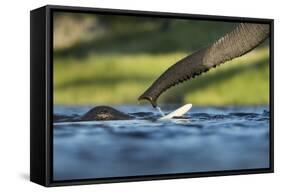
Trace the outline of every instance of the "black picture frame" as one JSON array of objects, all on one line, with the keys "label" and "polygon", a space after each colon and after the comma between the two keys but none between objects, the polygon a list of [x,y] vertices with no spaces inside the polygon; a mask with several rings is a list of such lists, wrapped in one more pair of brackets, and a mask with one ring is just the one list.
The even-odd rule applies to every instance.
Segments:
[{"label": "black picture frame", "polygon": [[[273,80],[274,60],[274,20],[270,19],[220,16],[206,15],[199,15],[178,13],[156,12],[129,10],[110,9],[82,7],[77,7],[49,5],[30,11],[30,56],[31,72],[30,81],[31,85],[30,96],[30,177],[31,181],[44,186],[51,186],[74,185],[105,183],[139,181],[150,180],[171,179],[218,176],[265,173],[274,173],[274,120],[274,84]],[[54,181],[52,177],[53,163],[52,165],[53,153],[52,137],[53,133],[52,127],[53,117],[53,36],[53,11],[85,13],[98,13],[116,15],[139,16],[174,18],[217,21],[241,22],[256,23],[264,23],[270,25],[270,101],[269,105],[270,107],[270,132],[269,136],[270,142],[269,158],[270,168],[226,171],[218,171],[194,173],[174,174],[121,177],[117,177],[96,179],[61,181]]]}]

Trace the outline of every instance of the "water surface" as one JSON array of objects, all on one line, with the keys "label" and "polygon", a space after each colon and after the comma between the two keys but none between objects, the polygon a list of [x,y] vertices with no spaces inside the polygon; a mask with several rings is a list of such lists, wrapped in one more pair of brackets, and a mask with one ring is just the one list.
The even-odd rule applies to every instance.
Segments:
[{"label": "water surface", "polygon": [[[269,111],[268,106],[240,107],[193,107],[183,118],[164,121],[157,121],[161,116],[158,111],[149,106],[134,105],[126,106],[112,106],[117,109],[134,116],[135,120],[115,121],[99,121],[64,123],[54,123],[53,152],[54,180],[84,179],[127,176],[134,176],[164,174],[232,170],[263,168],[269,168]],[[54,106],[54,113],[57,114],[78,116],[83,114],[94,106],[78,106],[72,107]],[[165,114],[181,106],[175,105],[161,107]]]}]

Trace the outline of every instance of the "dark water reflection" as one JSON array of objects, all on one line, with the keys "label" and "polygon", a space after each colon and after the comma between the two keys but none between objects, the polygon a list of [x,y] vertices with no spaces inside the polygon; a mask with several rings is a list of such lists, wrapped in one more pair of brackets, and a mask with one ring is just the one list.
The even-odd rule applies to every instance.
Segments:
[{"label": "dark water reflection", "polygon": [[[150,106],[116,106],[116,108],[134,116],[135,120],[117,121],[103,121],[60,123],[54,123],[54,180],[81,179],[126,176],[161,174],[195,172],[208,171],[265,168],[269,167],[269,114],[267,106],[251,107],[194,107],[183,119],[174,119],[170,121],[156,121],[161,115]],[[71,115],[81,115],[92,107],[69,107],[55,106],[54,110],[56,114]],[[166,114],[180,106],[167,106],[162,109]]]}]

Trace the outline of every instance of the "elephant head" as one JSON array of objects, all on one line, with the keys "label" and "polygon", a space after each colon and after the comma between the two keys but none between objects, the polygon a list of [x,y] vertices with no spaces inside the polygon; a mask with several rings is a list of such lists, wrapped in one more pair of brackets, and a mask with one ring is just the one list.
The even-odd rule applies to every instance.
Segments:
[{"label": "elephant head", "polygon": [[182,59],[173,65],[164,72],[139,98],[139,100],[145,99],[149,101],[153,107],[157,107],[157,99],[164,91],[177,84],[199,75],[204,72],[225,62],[245,54],[253,49],[263,42],[269,35],[270,29],[268,24],[240,23],[231,31],[226,34],[210,45],[197,51],[190,55]]}]

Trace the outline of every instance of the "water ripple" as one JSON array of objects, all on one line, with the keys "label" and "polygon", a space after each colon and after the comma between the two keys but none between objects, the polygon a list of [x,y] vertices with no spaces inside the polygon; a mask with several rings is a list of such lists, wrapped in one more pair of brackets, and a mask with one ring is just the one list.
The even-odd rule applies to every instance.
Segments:
[{"label": "water ripple", "polygon": [[[112,121],[99,121],[56,123],[54,125],[54,177],[56,180],[65,179],[74,179],[138,175],[175,173],[184,172],[243,169],[268,167],[268,163],[269,143],[269,112],[268,108],[264,106],[244,107],[195,107],[185,116],[172,119],[168,121],[159,121],[160,114],[152,108],[147,106],[122,106],[121,109],[136,118],[132,120]],[[55,112],[64,115],[81,115],[91,108],[89,107],[61,107],[55,108]],[[164,107],[164,113],[168,113],[177,107]]]}]

